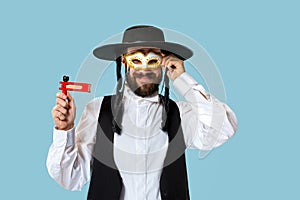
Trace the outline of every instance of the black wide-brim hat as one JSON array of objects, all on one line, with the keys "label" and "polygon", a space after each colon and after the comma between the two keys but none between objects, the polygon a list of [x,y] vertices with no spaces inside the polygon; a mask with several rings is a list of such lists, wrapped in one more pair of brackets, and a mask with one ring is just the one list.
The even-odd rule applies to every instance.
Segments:
[{"label": "black wide-brim hat", "polygon": [[185,60],[191,57],[193,53],[190,49],[182,45],[177,43],[167,42],[165,41],[164,34],[162,30],[156,27],[152,26],[148,26],[142,25],[144,26],[134,26],[126,29],[123,35],[122,43],[110,44],[104,45],[97,48],[92,52],[97,58],[107,60],[116,60],[120,56],[125,53],[129,47],[135,47],[139,46],[146,47],[155,47],[173,54],[182,59]]}]

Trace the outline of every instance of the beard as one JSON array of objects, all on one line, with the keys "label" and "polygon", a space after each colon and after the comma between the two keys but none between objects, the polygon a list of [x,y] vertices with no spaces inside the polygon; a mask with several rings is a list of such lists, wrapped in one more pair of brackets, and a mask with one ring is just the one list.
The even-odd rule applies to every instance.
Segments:
[{"label": "beard", "polygon": [[[135,71],[132,75],[128,74],[126,76],[126,80],[130,89],[137,95],[143,97],[149,97],[153,96],[158,93],[159,87],[160,81],[161,83],[162,78],[161,74],[158,76],[154,73],[150,71],[144,72],[139,72]],[[144,78],[142,77],[146,77],[152,80],[151,81],[150,83],[145,83],[141,85],[138,84],[136,79],[139,78]]]}]

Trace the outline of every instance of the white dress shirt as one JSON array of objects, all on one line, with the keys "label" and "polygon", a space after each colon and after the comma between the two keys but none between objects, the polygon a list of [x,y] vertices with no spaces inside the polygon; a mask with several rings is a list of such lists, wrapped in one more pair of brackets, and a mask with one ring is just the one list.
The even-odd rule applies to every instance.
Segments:
[{"label": "white dress shirt", "polygon": [[[114,134],[114,159],[123,181],[123,186],[120,200],[160,200],[159,182],[168,145],[168,135],[161,130],[161,123],[162,107],[159,103],[159,96],[144,98],[135,95],[126,85],[124,93],[124,110],[121,135]],[[197,83],[192,77],[185,72],[173,81],[174,86],[180,94],[184,96],[186,102],[176,102],[180,112],[181,122],[185,142],[187,147],[193,149],[210,150],[222,144],[235,134],[237,127],[237,120],[232,110],[226,105],[207,93],[202,86]],[[50,176],[54,179],[64,188],[70,190],[80,190],[90,179],[91,173],[90,169],[93,161],[93,149],[94,147],[99,113],[103,97],[99,97],[92,100],[86,107],[76,128],[66,131],[57,130],[54,128],[53,139],[53,143],[50,147],[47,160],[47,166]]]}]

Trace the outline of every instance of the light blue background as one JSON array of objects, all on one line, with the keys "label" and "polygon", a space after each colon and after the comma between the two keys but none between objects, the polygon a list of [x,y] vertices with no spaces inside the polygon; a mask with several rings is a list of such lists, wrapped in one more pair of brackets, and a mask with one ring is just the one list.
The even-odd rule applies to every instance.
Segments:
[{"label": "light blue background", "polygon": [[189,181],[192,200],[214,200],[227,199],[237,200],[268,199],[300,199],[299,124],[299,80],[298,76],[300,35],[299,28],[299,2],[290,0],[282,1],[240,1],[236,0],[218,1],[124,1],[120,2],[114,1],[15,1],[11,1],[1,1],[0,7],[1,93],[1,174],[0,199],[38,199],[49,200],[56,199],[77,200],[86,198],[87,186],[80,192],[72,192],[64,190],[49,177],[45,165],[48,148],[52,140],[52,127],[51,110],[54,105],[59,80],[63,74],[68,74],[72,77],[76,77],[77,70],[86,57],[100,42],[134,24],[151,24],[179,31],[191,37],[205,48],[218,66],[226,88],[227,102],[236,113],[239,121],[239,129],[235,137],[200,161],[197,150],[188,152]]}]

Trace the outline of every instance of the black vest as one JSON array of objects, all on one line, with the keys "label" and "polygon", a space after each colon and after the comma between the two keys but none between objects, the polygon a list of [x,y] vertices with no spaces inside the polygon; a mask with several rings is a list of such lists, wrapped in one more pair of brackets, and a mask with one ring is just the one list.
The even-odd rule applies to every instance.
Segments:
[{"label": "black vest", "polygon": [[[96,142],[94,149],[92,171],[92,175],[87,200],[119,200],[122,188],[122,179],[113,158],[113,149],[114,133],[112,129],[112,121],[113,119],[111,107],[111,96],[106,96],[103,100],[98,120],[98,125],[97,129]],[[175,102],[170,100],[169,107],[169,127],[168,132],[169,144],[166,157],[164,161],[164,167],[161,175],[160,184],[161,200],[189,200],[188,182],[187,175],[185,157],[184,151],[186,148],[184,141],[182,130],[180,124],[181,122],[179,110]],[[105,163],[110,163],[108,167]]]}]

